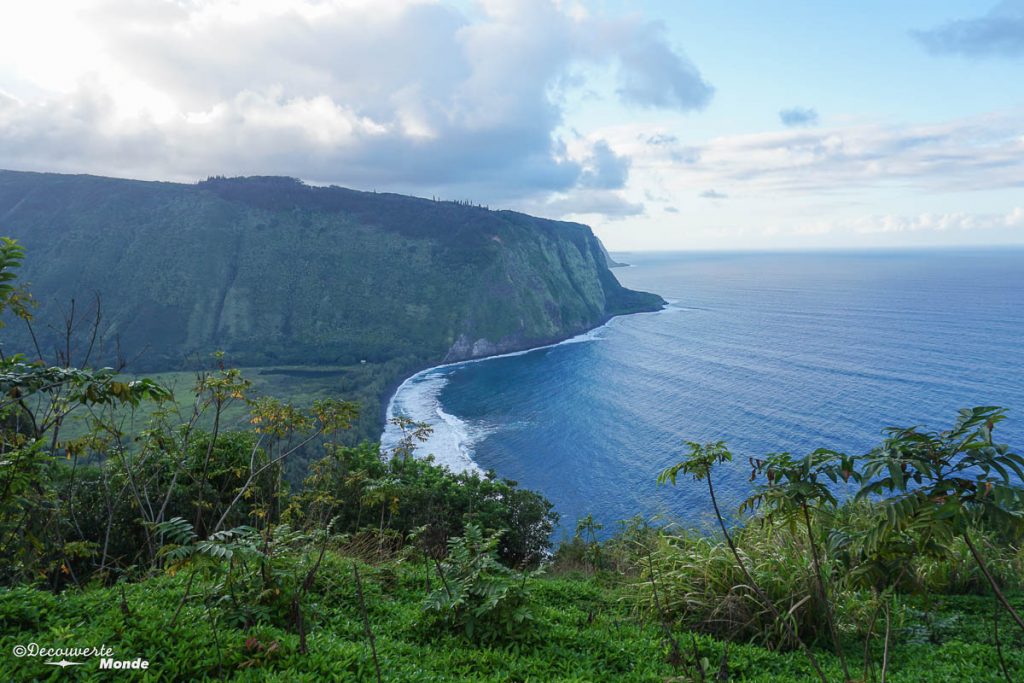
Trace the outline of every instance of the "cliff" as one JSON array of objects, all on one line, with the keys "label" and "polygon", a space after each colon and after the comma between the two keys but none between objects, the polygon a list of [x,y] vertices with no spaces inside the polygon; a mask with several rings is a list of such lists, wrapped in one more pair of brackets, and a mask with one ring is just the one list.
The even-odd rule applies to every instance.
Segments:
[{"label": "cliff", "polygon": [[307,186],[293,179],[273,177],[214,179],[194,185],[0,171],[0,231],[22,241],[30,254],[23,273],[42,305],[41,320],[74,298],[80,303],[98,293],[105,311],[101,332],[108,340],[117,336],[125,353],[144,352],[137,363],[147,369],[179,368],[186,356],[223,349],[242,365],[342,363],[410,356],[425,361],[455,360],[532,346],[577,334],[612,315],[661,307],[661,298],[624,289],[607,268],[604,249],[587,226],[539,219],[521,214],[403,196]]},{"label": "cliff", "polygon": [[[118,347],[136,370],[149,372],[189,367],[189,358],[207,359],[213,350],[225,350],[231,363],[242,366],[367,364],[388,367],[380,387],[418,367],[540,345],[578,334],[613,315],[661,308],[660,297],[623,288],[608,268],[604,248],[587,226],[455,203],[329,187],[311,187],[293,179],[276,177],[216,178],[193,185],[80,176],[0,171],[0,233],[19,239],[29,252],[22,274],[40,303],[37,330],[44,353],[62,344],[59,320],[73,298],[80,314],[97,294],[102,305],[101,346],[93,361],[108,363]],[[29,351],[32,343],[19,324],[4,329],[4,351]]]}]

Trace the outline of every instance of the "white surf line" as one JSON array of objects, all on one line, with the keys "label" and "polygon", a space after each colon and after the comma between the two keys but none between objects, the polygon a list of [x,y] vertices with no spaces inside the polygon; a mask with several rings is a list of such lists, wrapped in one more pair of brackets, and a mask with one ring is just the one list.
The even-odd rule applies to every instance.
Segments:
[{"label": "white surf line", "polygon": [[595,341],[601,338],[596,337],[597,332],[610,325],[612,321],[623,316],[615,316],[601,325],[578,335],[562,341],[522,350],[441,364],[419,371],[402,382],[394,392],[389,400],[387,413],[390,419],[395,398],[407,384],[421,376],[439,370],[486,361],[523,355],[572,343],[579,343],[587,341]]},{"label": "white surf line", "polygon": [[[599,340],[598,334],[620,316],[614,316],[603,324],[573,337],[557,342],[527,349],[437,365],[417,372],[405,380],[398,386],[389,399],[386,411],[387,423],[380,439],[383,448],[386,444],[390,447],[400,438],[396,430],[391,427],[390,421],[396,417],[396,400],[405,392],[411,389],[411,384],[420,382],[427,376],[447,369],[490,360],[519,356],[564,345]],[[443,384],[428,388],[433,390],[432,403],[433,412],[455,435],[454,445],[458,452],[458,456],[451,452],[445,453],[433,453],[439,462],[455,472],[470,471],[482,472],[471,456],[471,445],[476,439],[472,438],[470,426],[455,416],[443,411],[437,398],[443,388]],[[429,447],[429,441],[421,446]],[[444,441],[452,441],[450,437]]]}]

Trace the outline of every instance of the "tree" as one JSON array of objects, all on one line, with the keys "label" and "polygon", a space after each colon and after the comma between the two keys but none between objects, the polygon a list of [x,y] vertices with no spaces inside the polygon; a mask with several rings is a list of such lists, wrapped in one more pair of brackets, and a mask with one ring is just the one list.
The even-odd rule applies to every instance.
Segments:
[{"label": "tree", "polygon": [[603,529],[603,525],[595,521],[592,514],[588,513],[586,516],[578,520],[575,531],[574,538],[584,544],[584,558],[591,566],[591,571],[595,571],[600,567],[601,553],[601,547],[597,537],[597,532]]},{"label": "tree", "polygon": [[733,456],[722,441],[703,444],[687,442],[690,451],[684,460],[664,470],[658,477],[658,484],[669,482],[675,486],[677,477],[680,472],[691,475],[695,481],[706,481],[713,508],[724,537],[737,564],[747,580],[749,586],[755,592],[762,603],[771,613],[777,622],[781,622],[792,640],[798,644],[820,679],[826,683],[826,678],[816,658],[796,632],[788,620],[784,619],[775,604],[759,586],[747,568],[731,536],[720,511],[711,476],[712,468],[717,464],[731,461]]},{"label": "tree", "polygon": [[836,627],[817,542],[811,521],[812,511],[818,513],[827,508],[835,509],[838,502],[827,483],[837,484],[840,478],[845,482],[858,477],[851,457],[825,449],[819,449],[805,457],[795,459],[788,453],[770,454],[763,459],[750,459],[753,469],[752,478],[758,474],[765,474],[768,484],[759,486],[755,493],[740,505],[740,511],[762,508],[769,518],[779,518],[792,524],[798,519],[804,526],[810,551],[820,603],[846,680],[852,680]]},{"label": "tree", "polygon": [[[78,456],[88,445],[89,439],[59,440],[61,424],[72,412],[111,406],[134,408],[146,401],[161,402],[170,399],[170,392],[149,379],[125,380],[112,368],[97,369],[50,365],[40,359],[30,363],[23,355],[0,354],[0,559],[0,581],[37,580],[44,577],[56,589],[67,579],[76,580],[73,560],[94,553],[94,542],[66,539],[64,514],[66,509],[54,482],[65,460],[77,461]],[[0,237],[0,313],[11,310],[19,318],[30,320],[30,298],[25,288],[17,285],[15,269],[20,266],[25,251],[13,240]]]},{"label": "tree", "polygon": [[33,302],[26,288],[13,284],[17,278],[16,269],[21,266],[25,253],[24,249],[17,241],[7,237],[0,237],[0,329],[4,328],[3,314],[8,311],[12,312],[15,316],[24,320],[31,320],[31,307]]},{"label": "tree", "polygon": [[1000,603],[1023,630],[1024,620],[1007,600],[969,534],[972,524],[984,523],[1018,529],[1024,528],[1024,457],[1009,451],[1008,445],[994,443],[992,435],[995,426],[1005,418],[1005,410],[990,405],[961,410],[952,428],[946,431],[922,431],[917,427],[886,429],[884,442],[864,457],[861,475],[863,483],[856,497],[863,499],[886,493],[891,494],[883,502],[885,514],[877,526],[875,537],[880,538],[893,533],[911,533],[921,543],[934,541],[945,545],[956,536],[962,537]]}]

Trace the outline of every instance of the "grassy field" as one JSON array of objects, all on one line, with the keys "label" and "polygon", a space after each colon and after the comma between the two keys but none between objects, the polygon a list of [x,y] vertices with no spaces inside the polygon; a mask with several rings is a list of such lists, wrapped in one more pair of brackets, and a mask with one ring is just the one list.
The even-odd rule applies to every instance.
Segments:
[{"label": "grassy field", "polygon": [[[728,644],[707,636],[675,631],[688,665],[672,666],[661,626],[632,612],[627,580],[613,576],[567,575],[532,579],[536,621],[526,638],[496,646],[474,644],[462,634],[437,627],[422,611],[428,578],[422,564],[397,561],[371,565],[332,551],[327,555],[311,590],[313,609],[306,615],[309,652],[302,655],[295,630],[275,625],[282,615],[268,614],[247,627],[231,622],[229,604],[206,604],[203,597],[208,587],[198,580],[175,625],[169,624],[188,583],[185,571],[124,586],[123,600],[119,588],[72,589],[58,596],[28,588],[0,591],[0,680],[108,680],[111,672],[99,671],[97,658],[63,672],[37,658],[11,656],[15,646],[35,642],[44,647],[109,646],[117,659],[149,659],[149,671],[120,673],[129,679],[153,681],[194,680],[275,681],[373,681],[376,675],[353,575],[353,565],[359,566],[368,621],[374,637],[383,680],[421,683],[429,681],[692,681],[694,650],[707,669],[710,681],[723,670],[731,681],[815,681],[800,652],[777,652],[752,644]],[[991,599],[977,596],[934,596],[929,615],[909,604],[894,629],[888,679],[894,683],[934,681],[1003,681],[992,642]],[[1003,648],[1012,681],[1024,678],[1024,639],[1004,617]],[[830,680],[841,680],[837,662],[827,650],[816,651]],[[881,637],[875,639],[876,661],[881,661]],[[1024,596],[1017,595],[1016,604],[1024,607]]]},{"label": "grassy field", "polygon": [[[368,363],[349,365],[323,366],[266,366],[241,368],[242,375],[252,382],[249,397],[270,396],[295,403],[298,407],[308,407],[314,400],[329,398],[355,401],[360,404],[360,417],[344,438],[346,443],[353,444],[366,440],[373,441],[379,439],[383,427],[382,405],[389,391],[410,371],[405,365],[397,362]],[[183,424],[192,414],[197,373],[193,371],[168,372],[140,373],[130,378],[148,377],[173,391],[176,410]],[[224,412],[221,423],[223,429],[248,429],[248,409],[243,401],[234,401]],[[133,432],[145,426],[156,408],[150,404],[144,404],[135,413],[123,412],[127,427]],[[65,436],[76,436],[83,431],[82,412],[67,423]],[[212,426],[212,411],[208,411],[198,425],[204,429]]]}]

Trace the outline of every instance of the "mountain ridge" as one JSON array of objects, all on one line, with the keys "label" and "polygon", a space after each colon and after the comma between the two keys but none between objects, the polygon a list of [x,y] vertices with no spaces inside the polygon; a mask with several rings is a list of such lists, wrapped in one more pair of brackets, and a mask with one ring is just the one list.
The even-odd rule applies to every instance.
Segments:
[{"label": "mountain ridge", "polygon": [[[659,296],[622,288],[609,269],[605,249],[587,226],[465,204],[335,187],[316,187],[285,177],[212,178],[193,184],[0,170],[0,232],[22,241],[28,253],[23,273],[40,305],[36,319],[56,323],[73,298],[80,304],[96,295],[104,312],[99,331],[103,344],[94,361],[110,362],[115,348],[139,356],[133,366],[139,372],[183,369],[221,349],[238,366],[367,364],[387,366],[382,387],[421,367],[532,348],[575,336],[619,314],[657,310],[665,303]],[[34,348],[27,334],[10,325],[4,332],[6,353]],[[59,330],[38,327],[43,354],[61,343]]]}]

